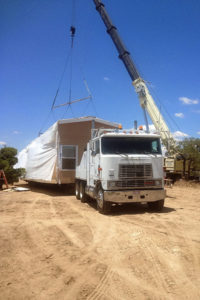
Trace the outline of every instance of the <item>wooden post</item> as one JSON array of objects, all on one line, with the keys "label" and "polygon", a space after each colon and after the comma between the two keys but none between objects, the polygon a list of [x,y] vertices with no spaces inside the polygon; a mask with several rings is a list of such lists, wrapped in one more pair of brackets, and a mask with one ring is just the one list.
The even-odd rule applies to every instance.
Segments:
[{"label": "wooden post", "polygon": [[5,174],[3,170],[0,170],[0,178],[3,178],[5,184],[8,189],[8,184]]}]

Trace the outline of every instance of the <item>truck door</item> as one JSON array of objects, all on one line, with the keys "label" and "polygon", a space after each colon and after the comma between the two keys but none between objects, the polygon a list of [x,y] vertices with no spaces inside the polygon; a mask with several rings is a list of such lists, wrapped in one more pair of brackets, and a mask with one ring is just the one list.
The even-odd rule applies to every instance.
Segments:
[{"label": "truck door", "polygon": [[100,158],[99,143],[99,139],[94,140],[96,141],[91,141],[90,146],[90,152],[89,150],[90,155],[89,160],[88,176],[89,186],[90,186],[94,187],[95,183],[95,181],[99,179],[99,173],[98,168],[100,164]]}]

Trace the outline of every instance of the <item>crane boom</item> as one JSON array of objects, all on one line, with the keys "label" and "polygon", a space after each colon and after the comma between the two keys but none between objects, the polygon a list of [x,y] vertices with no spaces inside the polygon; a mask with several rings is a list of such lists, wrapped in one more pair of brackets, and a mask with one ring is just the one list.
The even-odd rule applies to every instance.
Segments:
[{"label": "crane boom", "polygon": [[144,80],[141,78],[139,73],[135,66],[130,54],[125,47],[118,33],[117,28],[113,25],[111,20],[105,8],[105,5],[99,0],[93,0],[94,4],[95,2],[96,9],[99,13],[107,29],[107,32],[110,36],[113,42],[116,47],[119,54],[119,58],[121,59],[125,66],[130,76],[136,92],[140,100],[140,104],[144,111],[147,111],[155,127],[160,133],[163,143],[168,144],[174,144],[174,140],[172,135],[162,115],[154,101]]}]

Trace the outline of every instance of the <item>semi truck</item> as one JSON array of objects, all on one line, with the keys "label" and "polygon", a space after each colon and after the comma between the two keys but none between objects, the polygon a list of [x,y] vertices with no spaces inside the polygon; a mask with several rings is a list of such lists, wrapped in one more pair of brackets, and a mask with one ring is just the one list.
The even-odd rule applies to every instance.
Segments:
[{"label": "semi truck", "polygon": [[[146,131],[136,130],[123,131],[115,129],[99,129],[92,132],[91,139],[87,144],[87,148],[82,157],[80,164],[76,169],[75,182],[75,188],[76,198],[84,202],[86,201],[88,196],[96,199],[98,209],[100,213],[108,213],[111,208],[112,204],[117,204],[139,202],[147,202],[150,208],[156,210],[162,210],[165,198],[163,165],[164,159],[162,155],[160,138],[164,143],[169,145],[175,143],[169,129],[154,101],[145,82],[141,77],[133,62],[129,52],[126,49],[120,37],[107,12],[103,3],[99,0],[93,0],[97,11],[98,11],[110,36],[131,79],[139,98],[140,104],[143,110],[146,124]],[[147,111],[159,133],[150,133],[149,130],[146,111]]]},{"label": "semi truck", "polygon": [[140,202],[148,203],[149,208],[158,211],[163,209],[165,197],[163,169],[163,156],[161,150],[160,135],[156,133],[147,133],[142,130],[97,129],[92,131],[91,138],[87,145],[87,147],[83,154],[80,164],[76,169],[75,182],[75,190],[76,198],[81,200],[81,202],[86,202],[88,197],[95,199],[97,203],[97,208],[100,213],[105,214],[109,212],[113,204],[118,204]]}]

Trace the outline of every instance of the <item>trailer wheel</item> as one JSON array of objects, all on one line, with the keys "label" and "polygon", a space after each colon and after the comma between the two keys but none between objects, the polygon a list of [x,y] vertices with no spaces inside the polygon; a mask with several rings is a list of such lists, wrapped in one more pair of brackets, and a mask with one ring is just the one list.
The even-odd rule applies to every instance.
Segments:
[{"label": "trailer wheel", "polygon": [[163,200],[159,200],[154,202],[148,202],[148,205],[151,210],[156,211],[161,211],[163,209],[164,205],[164,199],[161,199]]},{"label": "trailer wheel", "polygon": [[82,203],[85,203],[87,200],[87,196],[85,192],[85,184],[82,180],[80,183],[80,199]]},{"label": "trailer wheel", "polygon": [[106,214],[110,211],[111,207],[111,203],[104,200],[104,193],[102,188],[100,186],[97,191],[97,207],[98,211],[102,214]]},{"label": "trailer wheel", "polygon": [[77,179],[75,182],[75,191],[76,199],[79,200],[80,200],[80,183]]}]

